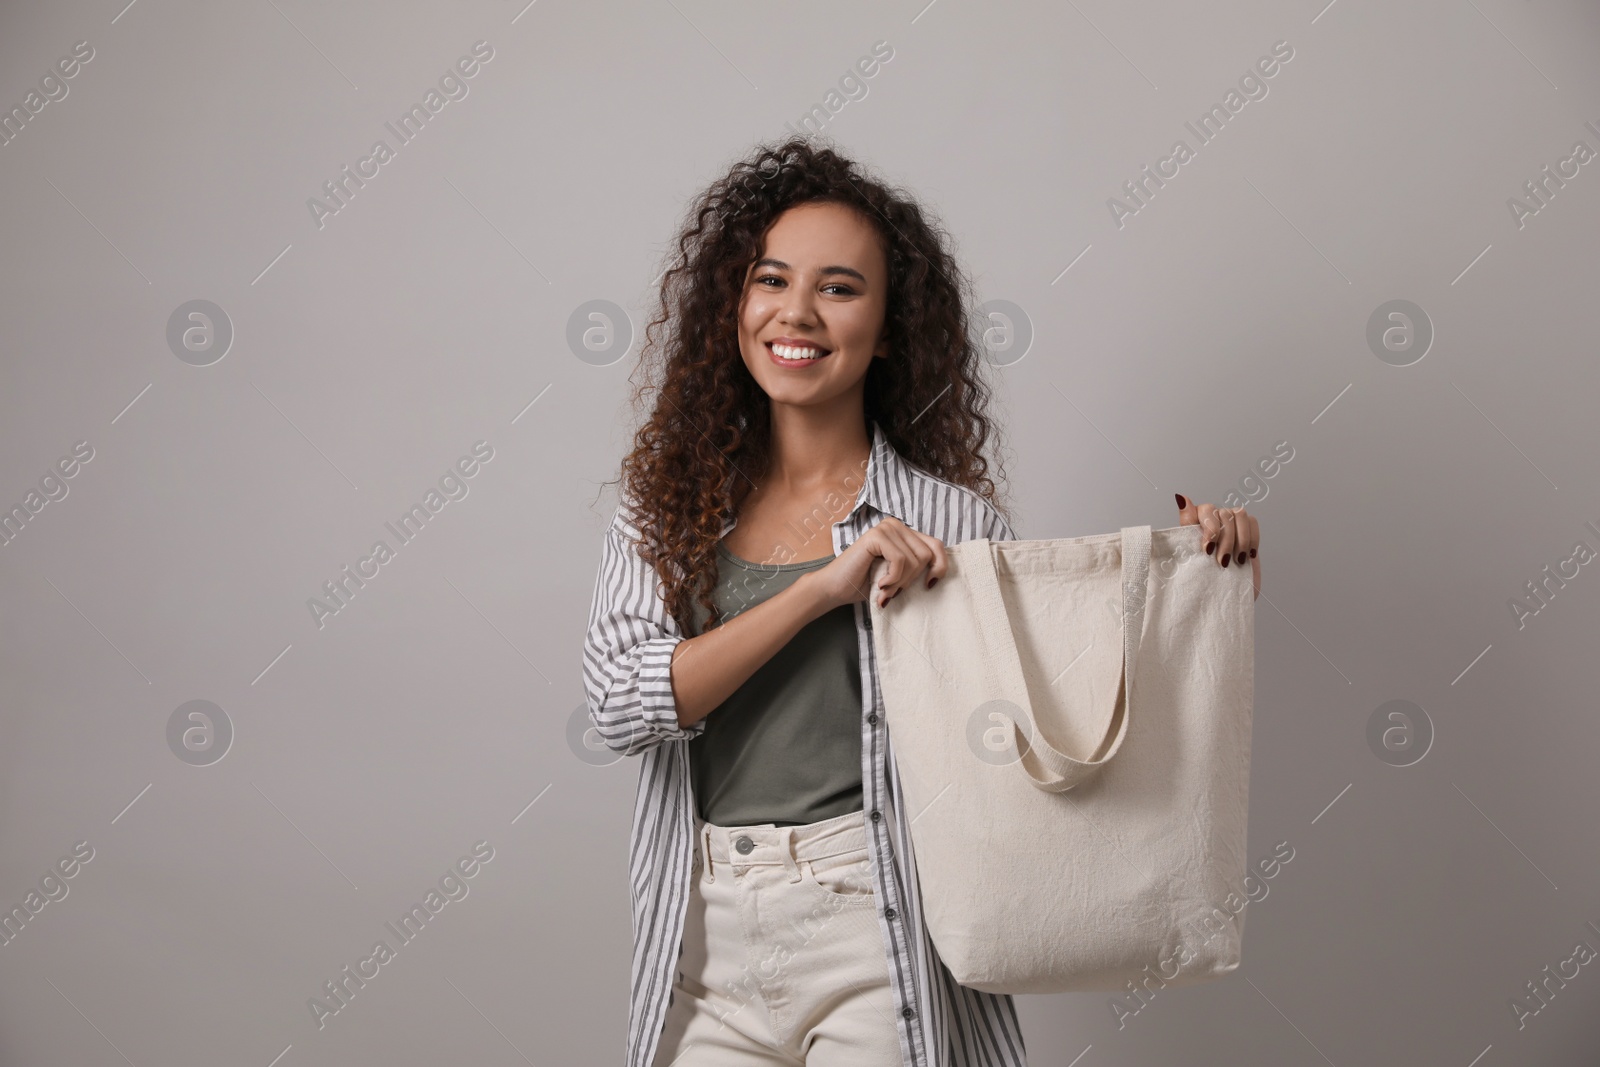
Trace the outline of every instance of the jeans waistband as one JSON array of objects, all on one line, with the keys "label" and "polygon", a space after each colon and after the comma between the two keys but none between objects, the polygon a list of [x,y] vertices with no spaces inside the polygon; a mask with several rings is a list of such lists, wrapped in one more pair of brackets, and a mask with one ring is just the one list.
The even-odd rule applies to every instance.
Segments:
[{"label": "jeans waistband", "polygon": [[[710,856],[713,877],[717,866],[729,863],[744,866],[772,864],[789,867],[791,880],[799,881],[798,862],[821,859],[865,849],[867,840],[864,811],[857,811],[829,819],[798,826],[778,826],[770,823],[726,828],[695,817],[697,857],[703,864],[705,856]],[[747,839],[749,843],[743,850],[739,845]]]}]

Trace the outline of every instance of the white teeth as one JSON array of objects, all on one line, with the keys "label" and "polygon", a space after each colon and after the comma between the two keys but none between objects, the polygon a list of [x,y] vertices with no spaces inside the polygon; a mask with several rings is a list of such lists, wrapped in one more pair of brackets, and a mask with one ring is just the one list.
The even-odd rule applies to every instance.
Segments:
[{"label": "white teeth", "polygon": [[774,344],[770,347],[776,355],[785,360],[799,361],[819,358],[826,354],[821,350],[808,347],[802,347]]}]

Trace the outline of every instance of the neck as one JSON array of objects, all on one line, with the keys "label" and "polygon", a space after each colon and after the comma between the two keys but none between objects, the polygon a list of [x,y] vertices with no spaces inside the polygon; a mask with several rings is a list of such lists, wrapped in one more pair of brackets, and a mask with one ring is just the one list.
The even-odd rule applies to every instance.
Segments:
[{"label": "neck", "polygon": [[858,487],[864,480],[871,448],[871,437],[860,406],[831,411],[775,405],[772,414],[772,439],[770,460],[764,481],[767,487],[784,493],[806,494],[831,489],[846,481]]}]

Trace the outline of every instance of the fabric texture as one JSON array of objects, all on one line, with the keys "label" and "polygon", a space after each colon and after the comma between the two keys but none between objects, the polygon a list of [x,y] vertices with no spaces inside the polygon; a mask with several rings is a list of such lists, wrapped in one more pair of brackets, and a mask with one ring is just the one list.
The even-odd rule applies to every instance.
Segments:
[{"label": "fabric texture", "polygon": [[876,919],[863,812],[858,811],[794,828],[765,825],[724,827],[697,819],[695,867],[685,926],[684,946],[655,1063],[659,1067],[742,1067],[757,1064],[839,1067],[895,1063],[900,1051],[888,970]]},{"label": "fabric texture", "polygon": [[952,550],[947,578],[932,590],[917,589],[872,612],[884,701],[910,810],[922,811],[912,830],[930,935],[958,982],[991,992],[1034,993],[1126,988],[1148,979],[1175,986],[1226,975],[1240,964],[1244,924],[1249,768],[1253,695],[1253,588],[1250,568],[1222,569],[1203,550],[1199,525],[1152,530],[1147,526],[1073,539],[965,543]]},{"label": "fabric texture", "polygon": [[[639,533],[623,506],[618,508],[604,537],[583,652],[583,684],[596,735],[613,751],[640,759],[628,855],[633,946],[625,1067],[650,1067],[662,1030],[680,951],[692,875],[695,812],[686,742],[705,730],[704,718],[686,729],[679,727],[669,672],[673,648],[685,637],[664,608],[658,577],[634,549]],[[909,824],[918,811],[906,807],[883,708],[869,612],[865,601],[852,606],[857,633],[862,695],[862,772],[870,874],[876,901],[874,912],[889,969],[903,1067],[1026,1067],[1022,1032],[1011,997],[971,989],[955,982],[930,940],[923,914]],[[978,494],[922,471],[899,456],[875,422],[872,447],[855,505],[831,530],[835,556],[889,514],[950,546],[975,538],[1010,541],[1017,536],[994,508]],[[724,537],[738,522],[733,518],[720,533]]]},{"label": "fabric texture", "polygon": [[[863,809],[860,718],[862,705],[858,643],[853,609],[841,605],[810,621],[705,718],[705,731],[689,741],[692,786],[699,818],[721,825],[805,825]],[[712,595],[725,622],[788,589],[801,575],[825,567],[835,556],[795,563],[758,564],[740,558],[718,543],[719,577]],[[694,633],[704,632],[708,614],[697,602],[694,606]]]}]

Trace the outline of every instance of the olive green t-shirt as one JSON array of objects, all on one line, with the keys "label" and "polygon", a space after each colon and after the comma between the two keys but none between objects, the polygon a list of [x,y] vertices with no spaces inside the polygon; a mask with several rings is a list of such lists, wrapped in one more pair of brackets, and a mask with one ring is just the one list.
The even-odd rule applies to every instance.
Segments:
[{"label": "olive green t-shirt", "polygon": [[[721,827],[772,823],[779,826],[801,825],[863,810],[861,735],[862,700],[858,642],[853,605],[842,605],[811,621],[707,717],[704,731],[689,741],[692,790],[700,818]],[[836,556],[788,564],[759,564],[737,558],[718,542],[719,579],[713,594],[723,623],[788,588],[805,573],[826,567]],[[693,607],[695,634],[703,633],[708,614],[697,604]]]}]

